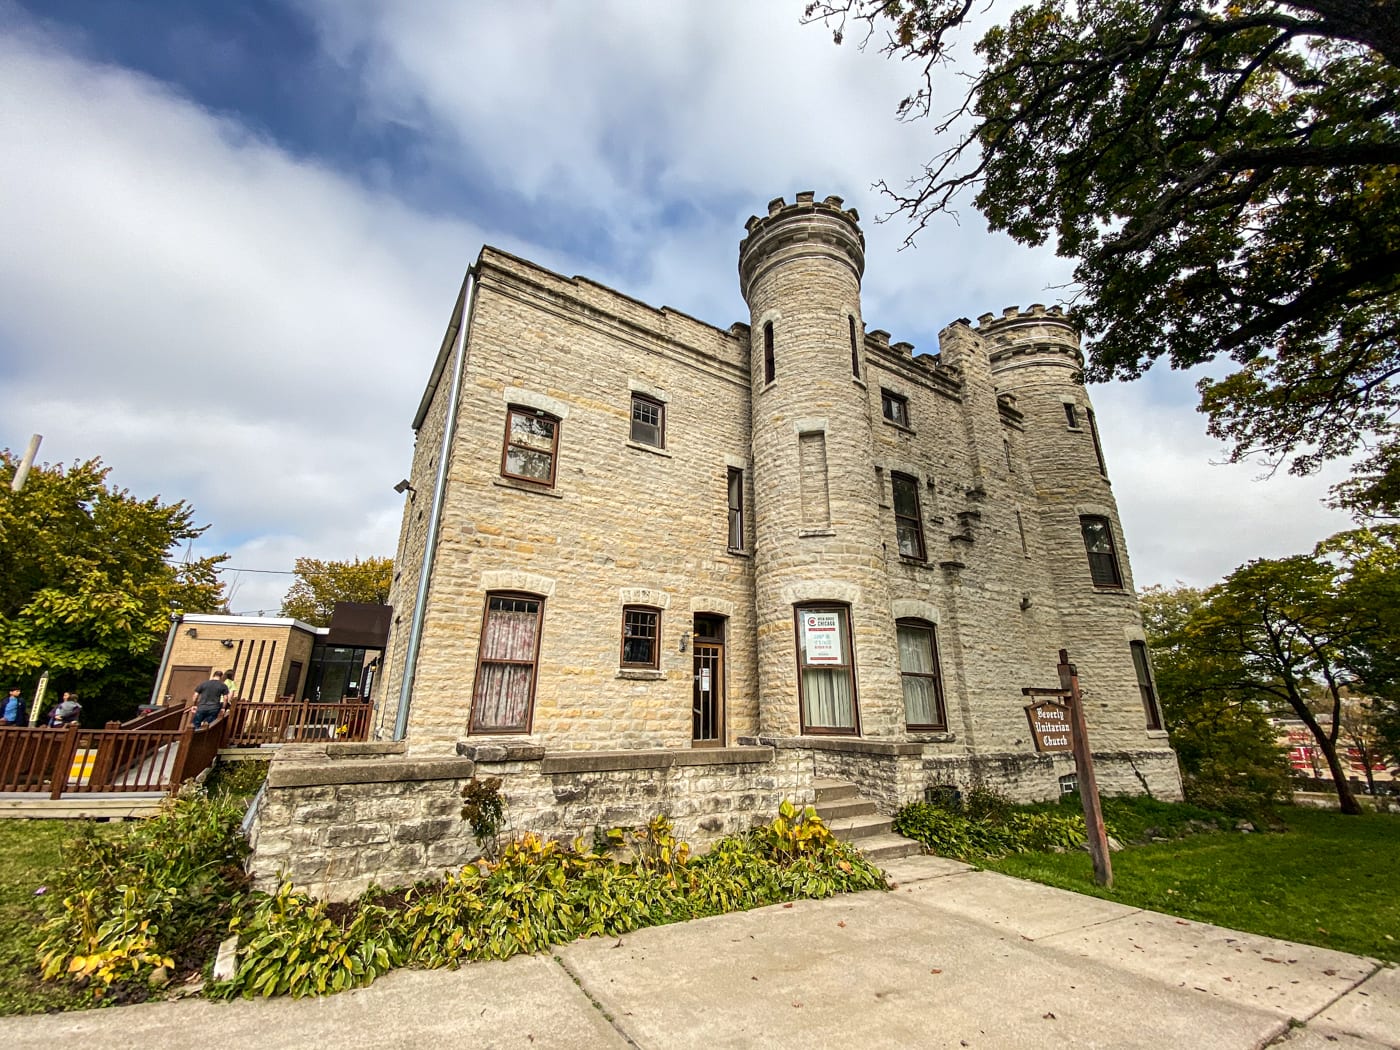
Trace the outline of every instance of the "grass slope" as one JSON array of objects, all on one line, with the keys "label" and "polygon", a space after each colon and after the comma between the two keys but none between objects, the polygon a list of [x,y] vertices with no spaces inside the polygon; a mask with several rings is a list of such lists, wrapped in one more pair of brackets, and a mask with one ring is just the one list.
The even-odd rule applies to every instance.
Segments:
[{"label": "grass slope", "polygon": [[[67,821],[0,820],[0,1015],[72,1009],[81,1001],[81,994],[68,986],[40,981],[35,951],[41,939],[42,898],[34,896],[46,874],[59,868],[61,844],[72,831]],[[59,892],[59,887],[48,886],[48,893]]]},{"label": "grass slope", "polygon": [[1108,891],[1094,885],[1088,854],[1021,854],[980,862],[983,866],[1017,876],[1135,906],[1269,936],[1400,962],[1400,895],[1394,892],[1394,873],[1400,869],[1400,815],[1383,813],[1347,818],[1331,811],[1292,809],[1285,811],[1287,832],[1263,834],[1217,833],[1130,848],[1113,855],[1115,887]]}]

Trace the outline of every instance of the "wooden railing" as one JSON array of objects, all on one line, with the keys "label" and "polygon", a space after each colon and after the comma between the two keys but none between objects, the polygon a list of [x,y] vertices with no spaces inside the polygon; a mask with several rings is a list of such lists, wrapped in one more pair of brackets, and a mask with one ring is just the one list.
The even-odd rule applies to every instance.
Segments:
[{"label": "wooden railing", "polygon": [[77,728],[0,728],[0,792],[48,793],[55,800],[66,793],[139,792],[169,792],[210,766],[227,736],[229,723],[226,717],[198,730],[187,724],[180,728],[144,729],[111,728],[96,730]]},{"label": "wooden railing", "polygon": [[364,741],[369,738],[372,704],[361,701],[322,703],[302,701],[252,702],[236,701],[228,717],[230,724],[226,746],[250,747],[278,743],[327,740]]}]

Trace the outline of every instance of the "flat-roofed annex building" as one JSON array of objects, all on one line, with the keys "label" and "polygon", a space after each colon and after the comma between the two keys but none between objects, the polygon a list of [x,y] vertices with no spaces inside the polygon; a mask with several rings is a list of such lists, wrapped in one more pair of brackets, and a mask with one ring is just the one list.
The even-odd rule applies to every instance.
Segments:
[{"label": "flat-roofed annex building", "polygon": [[865,246],[855,210],[805,192],[749,221],[738,263],[750,320],[722,329],[484,246],[465,281],[413,424],[417,437],[398,552],[379,726],[388,737],[399,719],[412,751],[472,751],[480,745],[521,744],[520,754],[710,749],[756,742],[807,756],[814,774],[854,780],[890,806],[936,785],[986,785],[1020,798],[1047,797],[1071,785],[1069,757],[1035,753],[1021,688],[1056,686],[1056,652],[1067,648],[1079,669],[1102,787],[1179,798],[1180,778],[1160,720],[1127,551],[1091,404],[1082,383],[1078,333],[1060,309],[1035,306],[948,324],[933,355],[866,328],[859,297]]}]

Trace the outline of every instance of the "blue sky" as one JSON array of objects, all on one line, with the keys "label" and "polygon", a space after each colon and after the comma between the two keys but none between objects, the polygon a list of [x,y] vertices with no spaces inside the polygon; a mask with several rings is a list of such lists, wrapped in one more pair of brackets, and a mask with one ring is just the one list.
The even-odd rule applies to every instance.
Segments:
[{"label": "blue sky", "polygon": [[[402,500],[390,488],[408,470],[411,420],[464,270],[485,242],[723,326],[746,317],[734,270],[744,220],[774,197],[808,189],[844,197],[866,219],[865,321],[930,352],[949,320],[1059,298],[1070,271],[1065,261],[987,233],[975,210],[931,225],[908,251],[902,220],[873,221],[886,209],[872,184],[905,179],[938,150],[928,123],[899,124],[893,114],[917,70],[833,41],[822,27],[799,25],[802,0],[621,3],[307,0],[219,2],[0,0],[0,245],[0,446],[22,448],[31,432],[44,433],[44,461],[103,456],[115,482],[139,494],[188,499],[209,527],[198,552],[228,551],[233,566],[284,571],[298,554],[332,559],[394,552]],[[1250,557],[1291,554],[1349,523],[1319,503],[1336,474],[1257,481],[1258,466],[1215,466],[1223,451],[1205,437],[1189,377],[1155,369],[1145,381],[1092,388],[1138,583],[1210,582]],[[275,610],[287,578],[251,573],[228,575],[235,611]]]}]

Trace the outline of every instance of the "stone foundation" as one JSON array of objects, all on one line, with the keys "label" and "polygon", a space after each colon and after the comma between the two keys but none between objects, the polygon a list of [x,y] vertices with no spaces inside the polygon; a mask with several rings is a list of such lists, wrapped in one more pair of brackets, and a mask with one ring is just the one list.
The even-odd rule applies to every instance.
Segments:
[{"label": "stone foundation", "polygon": [[566,841],[612,827],[638,825],[661,813],[673,820],[677,837],[698,847],[772,819],[785,798],[804,805],[814,801],[812,764],[805,754],[765,747],[549,754],[537,746],[504,744],[462,746],[460,756],[413,757],[399,744],[331,744],[284,748],[272,761],[264,799],[253,821],[251,870],[256,888],[272,891],[285,879],[319,897],[344,900],[371,885],[394,886],[439,876],[481,854],[468,825],[460,817],[462,787],[473,777],[500,777],[506,805],[507,834],[535,833]]},{"label": "stone foundation", "polygon": [[[596,829],[636,826],[661,813],[673,820],[677,837],[700,849],[719,838],[771,820],[785,798],[803,806],[815,800],[814,779],[829,778],[851,782],[885,814],[940,785],[991,788],[1019,802],[1047,800],[1060,795],[1060,778],[1075,769],[1069,754],[932,755],[917,743],[825,738],[761,738],[733,748],[554,753],[527,743],[460,744],[456,755],[409,753],[403,743],[286,745],[274,755],[262,800],[251,822],[251,873],[256,888],[273,892],[284,879],[324,899],[346,899],[374,884],[391,887],[437,877],[479,856],[479,847],[461,814],[461,789],[473,776],[501,778],[508,835],[535,832],[552,839],[591,838]],[[1151,794],[1167,801],[1182,797],[1174,754],[1165,750],[1101,752],[1095,758],[1103,794]]]}]

